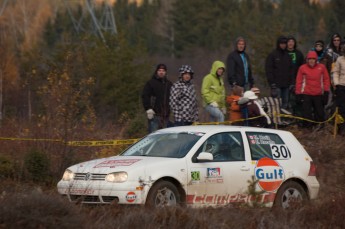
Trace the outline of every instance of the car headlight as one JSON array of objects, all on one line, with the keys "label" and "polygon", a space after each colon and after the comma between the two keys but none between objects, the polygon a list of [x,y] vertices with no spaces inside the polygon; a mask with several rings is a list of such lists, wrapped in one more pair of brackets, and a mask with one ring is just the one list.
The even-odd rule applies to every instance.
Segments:
[{"label": "car headlight", "polygon": [[109,182],[120,183],[127,181],[128,176],[126,172],[116,172],[108,174],[105,178],[105,180]]},{"label": "car headlight", "polygon": [[74,177],[74,173],[70,170],[66,169],[63,175],[62,180],[65,181],[69,181],[73,179]]}]

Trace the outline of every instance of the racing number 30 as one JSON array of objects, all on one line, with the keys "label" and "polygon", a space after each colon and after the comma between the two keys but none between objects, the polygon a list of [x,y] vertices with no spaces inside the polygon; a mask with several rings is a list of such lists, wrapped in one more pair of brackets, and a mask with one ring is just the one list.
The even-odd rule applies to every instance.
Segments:
[{"label": "racing number 30", "polygon": [[291,154],[289,150],[286,145],[278,144],[271,144],[271,148],[273,159],[289,159],[291,158]]}]

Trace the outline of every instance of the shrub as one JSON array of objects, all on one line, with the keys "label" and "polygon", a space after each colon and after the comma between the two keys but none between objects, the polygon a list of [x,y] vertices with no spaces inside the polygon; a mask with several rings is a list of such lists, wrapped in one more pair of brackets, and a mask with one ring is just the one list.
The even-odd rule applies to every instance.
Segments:
[{"label": "shrub", "polygon": [[29,176],[33,181],[40,182],[47,181],[47,180],[49,173],[49,168],[50,162],[49,164],[49,159],[46,154],[37,150],[32,150],[25,156],[24,165],[25,170],[28,172]]},{"label": "shrub", "polygon": [[4,156],[0,156],[0,178],[12,178],[14,174],[14,163],[8,158]]}]

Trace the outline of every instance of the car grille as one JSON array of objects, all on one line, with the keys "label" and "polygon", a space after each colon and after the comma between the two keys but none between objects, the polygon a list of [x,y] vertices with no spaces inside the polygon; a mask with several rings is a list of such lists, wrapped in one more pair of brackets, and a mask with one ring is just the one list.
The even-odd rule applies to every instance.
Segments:
[{"label": "car grille", "polygon": [[100,174],[84,173],[75,173],[74,181],[75,180],[104,180],[107,174]]},{"label": "car grille", "polygon": [[88,202],[99,203],[100,201],[99,197],[98,196],[82,195],[84,196],[80,195],[70,195],[71,201],[77,201],[81,200],[83,202]]},{"label": "car grille", "polygon": [[[101,201],[99,197],[97,196],[85,195],[70,195],[70,198],[72,202],[77,202],[79,201],[89,203],[101,203]],[[103,196],[101,197],[104,203],[111,203],[113,201],[118,202],[118,197],[114,196]]]}]

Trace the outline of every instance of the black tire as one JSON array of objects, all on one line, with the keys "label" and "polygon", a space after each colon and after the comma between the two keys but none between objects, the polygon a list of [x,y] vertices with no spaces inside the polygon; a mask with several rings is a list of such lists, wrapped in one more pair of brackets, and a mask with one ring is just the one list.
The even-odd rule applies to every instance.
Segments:
[{"label": "black tire", "polygon": [[166,181],[159,181],[158,183],[154,184],[154,185],[150,190],[146,200],[146,205],[152,207],[153,207],[176,206],[180,204],[181,200],[180,194],[177,189],[175,185],[170,182]]},{"label": "black tire", "polygon": [[287,181],[280,187],[275,198],[274,205],[275,206],[286,209],[296,205],[297,204],[302,204],[309,200],[306,192],[302,186],[296,182],[292,181]]}]

